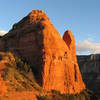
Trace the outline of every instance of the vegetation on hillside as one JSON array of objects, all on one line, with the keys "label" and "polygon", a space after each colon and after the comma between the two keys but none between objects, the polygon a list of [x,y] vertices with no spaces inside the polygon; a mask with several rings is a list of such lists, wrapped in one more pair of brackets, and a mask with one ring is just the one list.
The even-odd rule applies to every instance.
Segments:
[{"label": "vegetation on hillside", "polygon": [[62,94],[58,91],[52,90],[50,94],[49,92],[49,95],[42,96],[38,97],[38,100],[97,100],[97,99],[93,94],[92,92],[86,89],[86,90],[83,91],[79,94],[72,95],[74,94],[70,95],[71,94]]},{"label": "vegetation on hillside", "polygon": [[[13,91],[11,90],[19,91],[23,91],[27,90],[30,91],[35,90],[35,91],[39,90],[39,86],[38,88],[37,85],[33,77],[33,80],[30,80],[28,77],[28,73],[29,73],[31,72],[30,67],[29,65],[25,63],[18,57],[14,57],[12,53],[6,53],[1,56],[2,60],[3,61],[4,61],[6,68],[3,70],[4,74],[3,73],[2,77],[4,81],[9,81],[6,83],[8,90],[9,91]],[[31,73],[30,75],[31,75],[35,76]]]}]

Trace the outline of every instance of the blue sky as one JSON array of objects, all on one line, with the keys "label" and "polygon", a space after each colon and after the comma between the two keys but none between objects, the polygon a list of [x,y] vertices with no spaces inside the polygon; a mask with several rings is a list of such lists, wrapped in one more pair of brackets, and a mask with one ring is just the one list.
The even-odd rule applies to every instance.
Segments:
[{"label": "blue sky", "polygon": [[[99,53],[100,51],[100,13],[100,0],[0,0],[0,30],[3,34],[5,31],[9,31],[12,27],[13,24],[19,21],[31,11],[33,10],[31,9],[40,9],[46,12],[46,13],[49,17],[51,21],[62,36],[65,31],[65,30],[70,29],[73,33],[75,37],[76,41],[76,43],[78,46],[78,50],[82,49],[81,45],[82,46],[83,44],[83,49],[87,42],[87,44],[88,44],[86,49],[85,50],[87,51],[81,51],[87,53],[88,51],[91,53],[91,50],[89,51],[89,49],[95,49],[94,50],[92,53],[94,52]],[[92,48],[91,48],[90,43],[92,46]],[[78,52],[80,53],[80,51]],[[90,45],[90,48],[89,47]]]}]

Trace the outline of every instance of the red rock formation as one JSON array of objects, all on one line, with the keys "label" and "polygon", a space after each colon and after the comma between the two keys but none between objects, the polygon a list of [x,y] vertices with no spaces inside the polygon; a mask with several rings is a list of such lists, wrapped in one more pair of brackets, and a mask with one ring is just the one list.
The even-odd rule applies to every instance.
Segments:
[{"label": "red rock formation", "polygon": [[[5,44],[4,49],[8,51],[12,51],[15,54],[21,56],[27,61],[31,63],[33,72],[38,83],[42,86],[44,90],[48,91],[53,90],[57,90],[61,92],[62,93],[74,94],[79,93],[86,88],[82,80],[80,72],[76,60],[74,63],[74,60],[72,56],[75,56],[76,58],[75,51],[72,51],[75,45],[74,46],[74,41],[72,45],[71,43],[72,43],[67,37],[67,41],[68,45],[64,42],[60,35],[51,23],[49,19],[43,11],[37,10],[33,10],[29,15],[24,18],[18,23],[14,25],[12,30],[11,30],[4,36],[3,36],[2,40],[4,43]],[[74,40],[71,37],[72,41]]]},{"label": "red rock formation", "polygon": [[68,30],[64,33],[63,38],[63,39],[67,45],[69,49],[72,59],[72,61],[74,65],[74,69],[76,73],[75,77],[76,77],[78,84],[76,85],[81,84],[82,87],[85,87],[84,83],[83,83],[81,74],[79,68],[77,61],[76,53],[75,44],[75,40],[73,35],[71,31],[69,30]]},{"label": "red rock formation", "polygon": [[69,30],[68,30],[64,33],[63,38],[63,39],[67,45],[71,53],[73,61],[76,62],[77,61],[76,54],[75,44],[75,40],[73,35],[71,31]]},{"label": "red rock formation", "polygon": [[5,94],[7,91],[5,84],[1,77],[0,75],[0,96],[6,95]]}]

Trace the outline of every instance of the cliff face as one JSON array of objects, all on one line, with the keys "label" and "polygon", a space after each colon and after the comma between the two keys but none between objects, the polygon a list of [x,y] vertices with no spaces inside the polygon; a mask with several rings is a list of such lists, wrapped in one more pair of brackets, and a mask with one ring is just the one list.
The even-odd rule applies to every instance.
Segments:
[{"label": "cliff face", "polygon": [[83,79],[86,84],[87,88],[95,92],[95,93],[100,95],[100,54],[92,54],[94,55],[84,56],[78,56],[77,59],[78,57],[78,61],[80,68],[80,69],[82,73]]},{"label": "cliff face", "polygon": [[74,37],[72,37],[72,33],[68,32],[67,31],[64,35],[64,38],[65,40],[62,39],[57,31],[51,23],[49,19],[43,11],[37,10],[33,10],[29,15],[24,18],[19,22],[15,24],[11,30],[4,36],[0,39],[0,41],[3,43],[0,43],[0,47],[3,49],[0,48],[0,50],[6,51],[10,51],[17,55],[21,56],[23,59],[31,64],[31,67],[36,80],[39,85],[43,87],[43,89],[47,91],[54,90],[60,91],[62,93],[74,94],[79,93],[85,89],[85,86],[82,80],[78,65],[77,63],[75,51],[75,44]]}]

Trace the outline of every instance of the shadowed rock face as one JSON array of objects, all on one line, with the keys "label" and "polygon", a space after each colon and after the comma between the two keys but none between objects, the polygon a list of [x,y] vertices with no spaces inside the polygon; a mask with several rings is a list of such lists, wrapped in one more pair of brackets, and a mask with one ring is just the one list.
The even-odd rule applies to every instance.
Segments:
[{"label": "shadowed rock face", "polygon": [[80,67],[80,69],[82,73],[83,79],[86,84],[87,88],[91,90],[100,98],[100,54],[91,54],[93,55],[82,56],[84,55],[77,56],[78,60],[78,63]]},{"label": "shadowed rock face", "polygon": [[[0,45],[2,48],[1,50],[10,51],[12,51],[15,55],[19,55],[20,56],[30,63],[32,65],[32,69],[35,76],[37,82],[42,86],[44,90],[48,91],[53,90],[57,90],[61,92],[62,93],[74,94],[79,93],[86,88],[82,80],[78,65],[77,63],[75,51],[75,42],[73,36],[72,38],[72,34],[67,34],[66,36],[66,33],[70,33],[69,31],[64,34],[64,40],[61,38],[59,33],[58,32],[51,23],[49,19],[43,11],[37,10],[33,10],[30,14],[21,20],[21,21],[14,25],[12,29],[4,36],[0,39],[2,42]],[[65,39],[65,43],[64,41]]]}]

